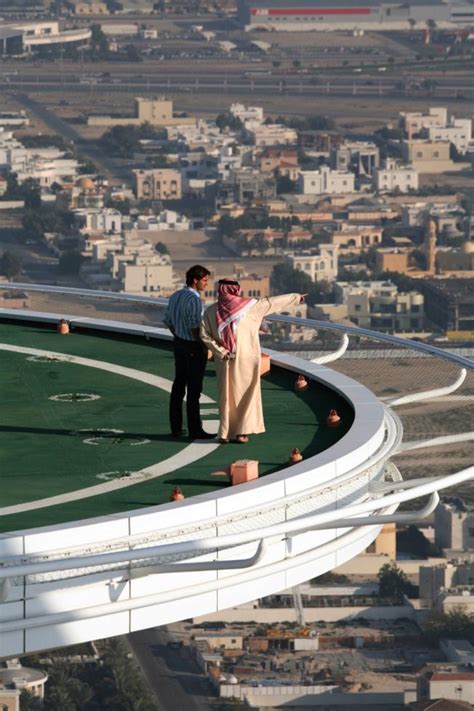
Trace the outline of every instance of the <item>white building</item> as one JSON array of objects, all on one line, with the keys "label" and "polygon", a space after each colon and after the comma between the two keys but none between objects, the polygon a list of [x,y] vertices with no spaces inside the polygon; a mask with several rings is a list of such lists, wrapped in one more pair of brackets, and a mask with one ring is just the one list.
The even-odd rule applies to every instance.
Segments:
[{"label": "white building", "polygon": [[420,133],[424,129],[445,127],[447,125],[448,117],[448,110],[444,107],[430,107],[428,115],[420,112],[401,112],[400,114],[402,126],[410,138],[414,134]]},{"label": "white building", "polygon": [[236,143],[231,144],[226,144],[221,146],[217,161],[217,171],[219,179],[224,180],[229,180],[234,171],[241,169],[243,164],[243,147]]},{"label": "white building", "polygon": [[101,232],[105,234],[117,234],[121,232],[122,226],[122,215],[119,210],[112,208],[79,208],[73,210],[75,221],[83,233],[97,232]]},{"label": "white building", "polygon": [[298,137],[297,131],[281,124],[262,124],[250,121],[245,124],[244,133],[245,138],[257,147],[281,145],[297,145]]},{"label": "white building", "polygon": [[178,231],[190,230],[191,223],[189,219],[183,215],[171,210],[164,210],[156,215],[139,215],[133,227],[138,230],[146,230],[167,231],[171,230]]},{"label": "white building", "polygon": [[302,271],[309,276],[314,282],[321,281],[332,281],[337,277],[338,265],[338,247],[330,244],[321,244],[318,251],[311,250],[307,250],[299,252],[289,253],[286,258],[295,270]]},{"label": "white building", "polygon": [[399,293],[396,285],[389,281],[373,281],[371,282],[336,282],[335,288],[336,302],[347,305],[349,319],[358,326],[389,332],[405,332],[422,330],[424,317],[424,296],[416,291]]},{"label": "white building", "polygon": [[248,107],[243,104],[235,103],[230,105],[230,113],[235,117],[241,120],[244,124],[248,121],[262,123],[264,118],[263,108],[255,106],[248,106]]},{"label": "white building", "polygon": [[355,192],[355,175],[350,172],[331,170],[328,166],[322,165],[318,171],[301,171],[299,176],[298,183],[299,192],[306,195],[337,194],[343,194]]},{"label": "white building", "polygon": [[456,119],[453,117],[448,125],[443,127],[430,127],[427,132],[429,139],[433,141],[448,141],[456,147],[457,151],[461,154],[465,154],[470,148],[472,144],[472,119]]},{"label": "white building", "polygon": [[417,170],[413,167],[409,165],[404,165],[392,159],[386,159],[382,168],[374,168],[373,179],[373,185],[378,192],[387,192],[398,191],[405,193],[418,189],[419,183],[419,175]]},{"label": "white building", "polygon": [[154,293],[161,296],[167,296],[172,292],[174,288],[172,264],[169,255],[161,255],[155,254],[150,256],[134,255],[130,260],[124,261],[120,261],[118,268],[117,281],[120,291],[133,294]]},{"label": "white building", "polygon": [[6,111],[0,111],[0,126],[9,127],[15,127],[28,126],[30,122],[28,117],[25,111],[14,112]]}]

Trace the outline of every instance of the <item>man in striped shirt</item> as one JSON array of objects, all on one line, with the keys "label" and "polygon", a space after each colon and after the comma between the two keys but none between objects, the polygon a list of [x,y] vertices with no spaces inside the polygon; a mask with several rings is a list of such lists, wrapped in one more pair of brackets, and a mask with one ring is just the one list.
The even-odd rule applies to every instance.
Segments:
[{"label": "man in striped shirt", "polygon": [[175,375],[170,398],[169,416],[172,437],[184,436],[182,407],[185,394],[189,435],[191,439],[210,439],[215,436],[206,432],[202,428],[199,403],[207,358],[207,349],[199,339],[199,329],[204,307],[199,294],[206,289],[210,272],[203,266],[195,265],[186,272],[186,286],[170,297],[164,322],[174,335],[174,343]]}]

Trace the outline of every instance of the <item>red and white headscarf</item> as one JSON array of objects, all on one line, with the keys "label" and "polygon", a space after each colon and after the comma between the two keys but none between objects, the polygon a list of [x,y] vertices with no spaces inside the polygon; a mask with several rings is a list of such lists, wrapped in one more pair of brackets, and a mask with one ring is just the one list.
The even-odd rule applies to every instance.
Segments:
[{"label": "red and white headscarf", "polygon": [[235,281],[222,280],[218,282],[218,296],[216,318],[219,337],[221,344],[231,353],[235,353],[236,347],[236,331],[239,322],[243,317],[256,302],[256,299],[242,297],[240,284]]}]

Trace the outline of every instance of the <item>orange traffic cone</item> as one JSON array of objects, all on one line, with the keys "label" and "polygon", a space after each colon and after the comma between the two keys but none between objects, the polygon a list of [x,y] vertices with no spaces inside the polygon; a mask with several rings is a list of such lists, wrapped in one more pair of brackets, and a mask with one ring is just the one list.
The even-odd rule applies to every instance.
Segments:
[{"label": "orange traffic cone", "polygon": [[338,427],[341,421],[341,417],[340,417],[335,409],[331,409],[327,418],[327,425],[330,427]]},{"label": "orange traffic cone", "polygon": [[303,456],[298,448],[294,448],[291,453],[289,459],[289,463],[293,464],[297,463],[303,460]]},{"label": "orange traffic cone", "polygon": [[171,496],[170,501],[174,502],[175,501],[180,501],[185,499],[184,495],[182,491],[179,487],[175,487],[172,492]]},{"label": "orange traffic cone", "polygon": [[294,386],[296,391],[303,391],[307,389],[308,387],[308,383],[304,375],[300,374],[297,378]]},{"label": "orange traffic cone", "polygon": [[57,329],[58,333],[62,335],[66,335],[69,334],[69,325],[66,319],[61,319],[58,324]]}]

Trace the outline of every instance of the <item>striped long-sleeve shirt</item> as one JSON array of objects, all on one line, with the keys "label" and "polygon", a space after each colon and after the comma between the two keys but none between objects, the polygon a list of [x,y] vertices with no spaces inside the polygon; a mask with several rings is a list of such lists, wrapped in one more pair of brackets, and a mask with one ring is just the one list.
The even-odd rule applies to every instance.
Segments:
[{"label": "striped long-sleeve shirt", "polygon": [[177,338],[191,341],[195,340],[192,333],[192,329],[199,329],[200,324],[204,309],[204,306],[199,295],[199,292],[191,287],[186,287],[174,293],[170,298],[165,316],[164,322]]}]

